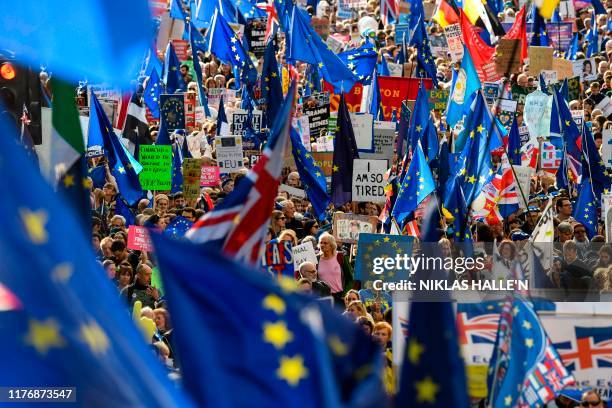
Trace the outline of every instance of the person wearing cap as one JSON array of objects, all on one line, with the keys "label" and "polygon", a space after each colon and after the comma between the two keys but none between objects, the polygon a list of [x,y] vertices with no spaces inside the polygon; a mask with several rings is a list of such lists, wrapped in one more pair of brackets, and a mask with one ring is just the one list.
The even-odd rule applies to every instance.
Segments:
[{"label": "person wearing cap", "polygon": [[223,180],[221,184],[223,192],[224,192],[227,194],[228,194],[232,191],[233,191],[234,186],[234,182],[233,179],[229,178],[227,178]]}]

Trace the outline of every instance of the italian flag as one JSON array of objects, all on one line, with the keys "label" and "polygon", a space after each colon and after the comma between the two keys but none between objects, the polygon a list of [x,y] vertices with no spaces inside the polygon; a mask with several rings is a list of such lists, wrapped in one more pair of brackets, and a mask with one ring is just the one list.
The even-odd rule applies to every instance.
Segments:
[{"label": "italian flag", "polygon": [[[51,164],[50,168],[54,184],[58,183],[71,167],[80,157],[85,151],[85,147],[77,108],[75,100],[75,87],[68,83],[52,78],[52,90],[53,94],[52,107],[51,155]],[[62,181],[72,183],[76,181],[71,179]]]}]

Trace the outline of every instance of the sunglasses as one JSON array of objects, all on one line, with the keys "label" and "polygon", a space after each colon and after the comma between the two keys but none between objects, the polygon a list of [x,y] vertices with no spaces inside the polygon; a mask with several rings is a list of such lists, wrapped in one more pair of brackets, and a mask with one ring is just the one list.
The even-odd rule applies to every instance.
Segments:
[{"label": "sunglasses", "polygon": [[601,402],[601,400],[600,400],[596,402],[590,401],[582,401],[581,404],[582,407],[595,406],[599,405]]}]

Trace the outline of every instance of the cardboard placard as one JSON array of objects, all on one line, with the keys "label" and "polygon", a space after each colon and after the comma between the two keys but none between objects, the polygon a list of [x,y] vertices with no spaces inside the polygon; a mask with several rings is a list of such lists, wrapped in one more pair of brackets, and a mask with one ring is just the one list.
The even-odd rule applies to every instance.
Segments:
[{"label": "cardboard placard", "polygon": [[383,203],[386,201],[385,188],[386,184],[387,160],[381,160],[354,159],[353,164],[352,187],[352,200],[356,202],[368,202]]},{"label": "cardboard placard", "polygon": [[242,143],[242,137],[238,136],[226,136],[222,137],[216,137],[214,142],[216,153],[216,157],[221,173],[232,173],[241,171],[244,167]]},{"label": "cardboard placard", "polygon": [[530,46],[528,50],[529,60],[529,74],[533,76],[538,76],[541,70],[549,70],[553,69],[553,53],[554,49],[550,47]]},{"label": "cardboard placard", "polygon": [[215,187],[219,185],[220,181],[220,170],[218,166],[202,166],[201,171],[200,187]]},{"label": "cardboard placard", "polygon": [[318,260],[315,251],[315,249],[311,241],[304,242],[305,243],[292,247],[293,258],[294,262],[294,267],[296,271],[299,271],[299,266],[304,262],[310,262],[317,266]]},{"label": "cardboard placard", "polygon": [[143,190],[170,190],[172,182],[172,147],[168,145],[141,145],[140,150],[139,161],[143,168],[139,175],[139,180]]},{"label": "cardboard placard", "polygon": [[183,193],[187,201],[194,201],[200,196],[200,182],[202,170],[202,159],[187,158],[182,162],[183,180]]},{"label": "cardboard placard", "polygon": [[360,232],[361,233],[376,233],[377,217],[373,216],[339,213],[334,213],[333,218],[333,234],[337,242],[349,243],[353,244],[358,242]]},{"label": "cardboard placard", "polygon": [[567,78],[570,78],[574,76],[574,72],[573,65],[572,61],[567,60],[559,58],[553,58],[553,70],[557,72],[557,81],[561,81]]},{"label": "cardboard placard", "polygon": [[495,60],[497,73],[501,76],[505,76],[519,71],[521,66],[521,40],[517,39],[507,39],[501,38],[497,46]]},{"label": "cardboard placard", "polygon": [[127,245],[128,249],[141,250],[139,251],[152,252],[153,250],[153,246],[146,228],[147,227],[131,225],[128,228],[128,241]]},{"label": "cardboard placard", "polygon": [[373,115],[368,113],[349,113],[358,150],[373,150]]}]

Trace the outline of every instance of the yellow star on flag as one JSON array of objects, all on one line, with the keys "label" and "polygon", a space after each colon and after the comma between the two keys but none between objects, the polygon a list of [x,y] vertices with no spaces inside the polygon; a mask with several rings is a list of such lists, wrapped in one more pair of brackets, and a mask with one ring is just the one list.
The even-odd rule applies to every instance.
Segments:
[{"label": "yellow star on flag", "polygon": [[511,406],[512,402],[512,397],[509,395],[504,398],[504,402],[505,406]]},{"label": "yellow star on flag", "polygon": [[34,244],[43,244],[47,242],[48,236],[45,226],[47,222],[48,216],[46,210],[32,211],[26,208],[21,208],[19,212],[29,238]]},{"label": "yellow star on flag", "polygon": [[63,179],[64,186],[67,188],[72,186],[75,184],[74,181],[74,176],[69,174],[66,174]]},{"label": "yellow star on flag", "polygon": [[416,401],[421,403],[425,402],[434,404],[436,399],[435,396],[439,390],[439,386],[435,383],[434,383],[430,377],[427,377],[421,381],[415,382],[414,385],[417,393],[416,397]]},{"label": "yellow star on flag", "polygon": [[277,377],[286,381],[290,386],[295,386],[303,379],[308,378],[308,369],[304,365],[302,356],[298,355],[293,357],[281,356],[279,367],[276,371]]},{"label": "yellow star on flag", "polygon": [[64,283],[68,281],[72,275],[74,270],[70,263],[61,263],[54,268],[51,273],[52,279],[57,282],[64,282]]},{"label": "yellow star on flag", "polygon": [[278,315],[284,314],[286,309],[286,305],[283,299],[278,296],[274,294],[270,294],[265,297],[262,302],[263,304],[263,308],[274,311]]},{"label": "yellow star on flag", "polygon": [[90,350],[94,353],[103,353],[107,351],[110,346],[110,342],[107,336],[100,326],[94,321],[90,322],[92,323],[82,325],[80,329],[80,339],[89,346]]},{"label": "yellow star on flag", "polygon": [[338,356],[345,356],[348,352],[348,346],[342,342],[338,336],[337,335],[333,335],[328,339],[328,343],[333,353]]},{"label": "yellow star on flag", "polygon": [[390,242],[390,238],[387,236],[386,235],[383,239],[384,242],[386,243]]},{"label": "yellow star on flag", "polygon": [[528,348],[532,348],[534,345],[534,340],[530,338],[528,338],[525,340],[525,344]]},{"label": "yellow star on flag", "polygon": [[421,354],[425,351],[425,348],[414,339],[411,339],[408,345],[407,356],[410,362],[414,365],[418,364],[420,359]]},{"label": "yellow star on flag", "polygon": [[35,319],[31,319],[29,322],[29,327],[28,332],[24,339],[25,343],[34,347],[39,354],[46,354],[48,350],[54,347],[59,348],[63,347],[66,345],[65,341],[61,335],[58,323],[53,318],[49,318],[44,321],[39,321]]},{"label": "yellow star on flag", "polygon": [[287,322],[281,321],[275,323],[265,322],[263,328],[263,337],[265,342],[272,344],[275,348],[280,350],[284,348],[286,344],[292,341],[294,337],[292,332],[288,330],[286,323]]}]

